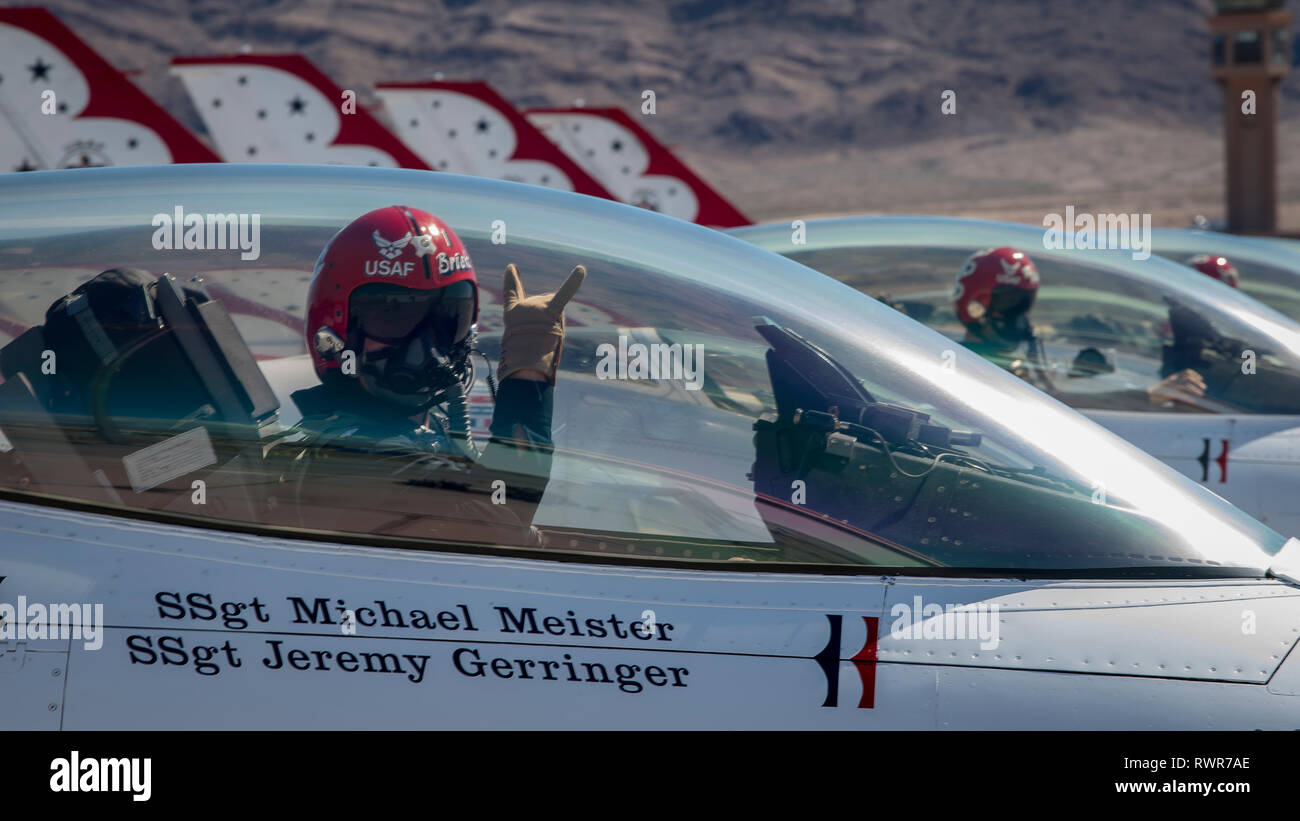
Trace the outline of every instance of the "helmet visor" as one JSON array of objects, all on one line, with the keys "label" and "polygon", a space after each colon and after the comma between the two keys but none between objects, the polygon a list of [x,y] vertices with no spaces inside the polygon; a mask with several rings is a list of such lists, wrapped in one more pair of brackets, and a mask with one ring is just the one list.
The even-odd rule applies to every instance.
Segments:
[{"label": "helmet visor", "polygon": [[388,344],[399,343],[421,330],[428,329],[440,349],[446,351],[465,339],[473,322],[475,302],[474,284],[464,280],[436,290],[419,290],[388,283],[372,283],[358,287],[352,294],[349,309],[352,326],[366,337]]},{"label": "helmet visor", "polygon": [[1036,300],[1037,290],[1032,290],[1005,286],[994,289],[991,296],[988,311],[990,317],[1010,321],[1028,313]]}]

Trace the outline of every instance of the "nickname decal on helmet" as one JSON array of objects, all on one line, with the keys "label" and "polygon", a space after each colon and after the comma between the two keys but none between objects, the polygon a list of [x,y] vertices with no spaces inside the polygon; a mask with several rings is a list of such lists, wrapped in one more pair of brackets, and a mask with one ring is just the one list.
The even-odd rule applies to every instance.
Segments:
[{"label": "nickname decal on helmet", "polygon": [[466,255],[458,253],[450,255],[441,252],[436,255],[438,267],[438,274],[443,275],[471,268],[472,264]]},{"label": "nickname decal on helmet", "polygon": [[964,325],[979,321],[987,312],[995,289],[1002,288],[1012,288],[1028,291],[1036,291],[1040,283],[1038,272],[1032,260],[1023,252],[1009,247],[1001,247],[993,249],[985,249],[973,254],[968,258],[959,272],[953,294],[953,299],[958,317]]},{"label": "nickname decal on helmet", "polygon": [[1210,254],[1198,254],[1187,259],[1184,264],[1197,270],[1234,288],[1238,288],[1240,279],[1238,269],[1224,257]]}]

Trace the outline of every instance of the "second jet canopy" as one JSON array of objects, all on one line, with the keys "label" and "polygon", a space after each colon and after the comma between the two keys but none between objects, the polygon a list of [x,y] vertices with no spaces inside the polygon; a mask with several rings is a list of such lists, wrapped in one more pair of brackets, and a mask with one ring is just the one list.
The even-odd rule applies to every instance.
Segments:
[{"label": "second jet canopy", "polygon": [[[923,217],[863,217],[813,221],[806,226],[806,243],[795,243],[787,226],[762,226],[734,231],[735,235],[799,261],[880,300],[962,344],[976,350],[1076,408],[1105,410],[1286,414],[1300,413],[1300,326],[1223,283],[1157,256],[1140,261],[1124,250],[1044,249],[1044,231],[1029,226],[973,220]],[[983,311],[998,311],[999,303],[978,304],[979,318],[963,311],[964,266],[987,257],[993,264],[998,250],[1020,253],[1035,277],[1015,302],[1023,332],[1011,340],[977,330],[992,320]]]}]

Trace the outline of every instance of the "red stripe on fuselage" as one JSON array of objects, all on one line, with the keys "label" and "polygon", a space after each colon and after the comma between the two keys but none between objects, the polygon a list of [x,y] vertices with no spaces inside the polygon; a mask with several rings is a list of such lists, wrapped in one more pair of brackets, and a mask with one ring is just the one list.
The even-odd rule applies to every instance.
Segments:
[{"label": "red stripe on fuselage", "polygon": [[862,695],[857,707],[870,709],[874,708],[879,621],[877,617],[864,617],[867,633],[866,641],[861,649],[851,660],[858,672],[862,683]]}]

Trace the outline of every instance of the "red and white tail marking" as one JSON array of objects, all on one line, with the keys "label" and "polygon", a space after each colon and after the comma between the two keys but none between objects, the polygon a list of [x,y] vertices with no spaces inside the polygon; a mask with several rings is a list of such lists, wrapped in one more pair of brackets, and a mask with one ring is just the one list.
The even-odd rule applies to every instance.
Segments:
[{"label": "red and white tail marking", "polygon": [[711,226],[724,228],[750,224],[750,220],[623,111],[615,108],[541,108],[525,111],[526,118],[623,202],[648,208],[679,218]]},{"label": "red and white tail marking", "polygon": [[376,92],[383,102],[397,133],[432,169],[509,180],[613,199],[610,193],[584,169],[542,135],[512,105],[486,83],[473,81],[433,81],[413,83],[377,83]]},{"label": "red and white tail marking", "polygon": [[355,100],[346,109],[343,91],[301,54],[174,58],[171,70],[182,80],[220,153],[229,162],[315,163],[427,169],[427,165]]},{"label": "red and white tail marking", "polygon": [[0,172],[75,167],[220,161],[214,153],[122,75],[48,11],[40,8],[0,8]]}]

